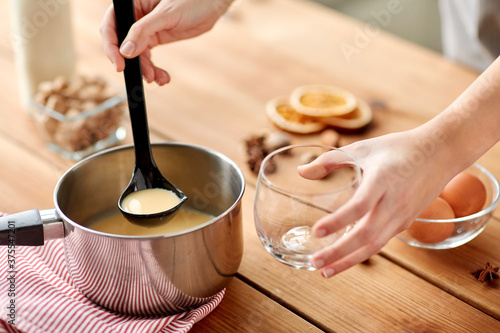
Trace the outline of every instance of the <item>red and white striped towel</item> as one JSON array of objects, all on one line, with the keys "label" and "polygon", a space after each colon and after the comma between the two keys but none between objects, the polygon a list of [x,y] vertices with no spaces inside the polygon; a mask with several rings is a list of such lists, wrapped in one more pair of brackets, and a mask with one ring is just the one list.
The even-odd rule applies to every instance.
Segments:
[{"label": "red and white striped towel", "polygon": [[[69,333],[86,332],[118,333],[155,332],[168,333],[189,331],[193,325],[214,310],[224,297],[225,290],[218,293],[207,303],[191,311],[159,318],[146,318],[115,314],[100,307],[89,300],[75,287],[66,268],[62,240],[48,241],[43,247],[32,247],[18,246],[14,248],[5,246],[0,248],[0,332],[17,333],[21,332],[32,333]],[[0,216],[5,215],[0,212]]]}]

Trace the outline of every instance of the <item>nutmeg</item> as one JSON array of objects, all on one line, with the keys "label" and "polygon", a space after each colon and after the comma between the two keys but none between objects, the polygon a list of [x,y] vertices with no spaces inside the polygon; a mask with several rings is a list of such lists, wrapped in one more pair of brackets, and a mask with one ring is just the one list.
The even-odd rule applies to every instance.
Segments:
[{"label": "nutmeg", "polygon": [[311,152],[307,152],[309,153],[305,153],[300,156],[300,160],[301,164],[308,164],[312,162],[318,158],[319,157],[318,155]]},{"label": "nutmeg", "polygon": [[275,131],[270,133],[264,138],[264,146],[268,153],[269,153],[280,148],[290,145],[291,141],[291,135],[287,133],[279,131]]},{"label": "nutmeg", "polygon": [[337,147],[339,146],[340,134],[336,131],[332,129],[327,129],[323,131],[322,131],[320,135],[321,142],[325,145],[333,147]]}]

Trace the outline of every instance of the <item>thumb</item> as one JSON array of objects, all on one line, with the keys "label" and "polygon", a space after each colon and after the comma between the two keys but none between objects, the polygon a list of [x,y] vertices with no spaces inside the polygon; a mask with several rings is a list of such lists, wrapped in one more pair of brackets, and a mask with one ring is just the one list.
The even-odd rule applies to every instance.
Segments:
[{"label": "thumb", "polygon": [[158,15],[153,12],[151,12],[134,23],[131,27],[126,37],[120,47],[120,52],[123,57],[128,58],[133,58],[138,56],[146,50],[150,44],[151,40],[158,31],[162,29]]},{"label": "thumb", "polygon": [[128,58],[132,58],[136,57],[146,50],[149,43],[149,36],[144,36],[144,33],[140,26],[138,28],[139,22],[135,22],[130,29],[126,37],[120,47],[120,53],[123,57]]},{"label": "thumb", "polygon": [[322,178],[334,170],[350,166],[353,166],[354,163],[351,157],[344,152],[339,150],[332,150],[322,154],[312,162],[308,164],[302,165],[298,167],[298,174],[307,179],[318,179]]},{"label": "thumb", "polygon": [[299,175],[307,179],[311,179],[311,180],[323,178],[327,173],[327,171],[323,164],[319,163],[317,160],[307,164],[299,166],[298,167],[298,171]]}]

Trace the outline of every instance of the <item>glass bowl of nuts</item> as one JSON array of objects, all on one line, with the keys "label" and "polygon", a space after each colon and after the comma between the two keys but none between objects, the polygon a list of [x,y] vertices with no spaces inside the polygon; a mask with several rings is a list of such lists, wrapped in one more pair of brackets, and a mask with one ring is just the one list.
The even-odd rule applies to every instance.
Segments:
[{"label": "glass bowl of nuts", "polygon": [[30,111],[37,127],[48,148],[66,159],[77,161],[91,154],[116,144],[124,139],[127,134],[123,123],[126,112],[126,96],[104,80],[98,77],[77,75],[69,81],[63,77],[58,77],[52,81],[41,82],[31,102]]}]

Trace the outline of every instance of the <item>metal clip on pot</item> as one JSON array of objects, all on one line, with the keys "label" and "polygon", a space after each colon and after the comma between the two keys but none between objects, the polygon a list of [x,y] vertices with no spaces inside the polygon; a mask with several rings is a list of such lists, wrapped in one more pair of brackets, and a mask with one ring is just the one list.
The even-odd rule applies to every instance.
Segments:
[{"label": "metal clip on pot", "polygon": [[21,246],[25,245],[32,246],[40,246],[44,245],[45,241],[64,237],[64,227],[61,219],[55,209],[40,210],[36,209],[30,210],[0,217],[0,245],[8,245]]}]

